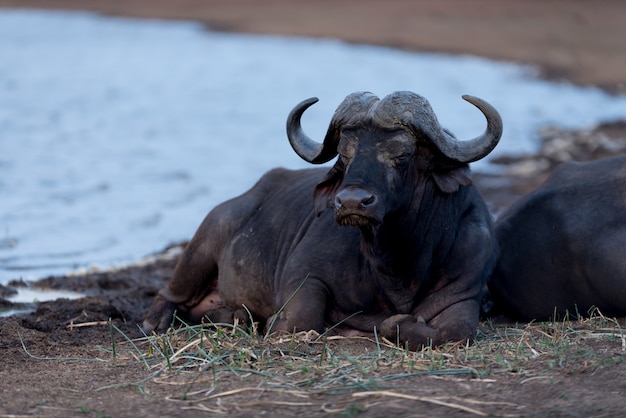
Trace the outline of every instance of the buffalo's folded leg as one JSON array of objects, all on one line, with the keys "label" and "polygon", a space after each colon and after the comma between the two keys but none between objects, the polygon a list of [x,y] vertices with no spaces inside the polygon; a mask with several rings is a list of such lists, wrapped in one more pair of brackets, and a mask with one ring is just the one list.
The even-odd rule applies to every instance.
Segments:
[{"label": "buffalo's folded leg", "polygon": [[222,308],[223,303],[217,291],[217,263],[215,258],[217,242],[211,239],[210,232],[218,228],[214,225],[220,222],[209,214],[202,223],[200,227],[181,255],[171,278],[165,287],[160,290],[144,320],[143,329],[147,332],[155,331],[160,332],[165,331],[172,323],[173,315],[175,311],[181,314],[181,318],[186,320],[190,319],[194,322],[198,322],[206,310]]},{"label": "buffalo's folded leg", "polygon": [[380,326],[380,331],[383,336],[392,341],[398,341],[402,344],[406,343],[412,351],[429,345],[436,346],[451,341],[473,340],[478,320],[478,304],[474,299],[457,303],[447,308],[431,320],[427,321],[420,316],[402,314],[394,315],[386,319]]}]

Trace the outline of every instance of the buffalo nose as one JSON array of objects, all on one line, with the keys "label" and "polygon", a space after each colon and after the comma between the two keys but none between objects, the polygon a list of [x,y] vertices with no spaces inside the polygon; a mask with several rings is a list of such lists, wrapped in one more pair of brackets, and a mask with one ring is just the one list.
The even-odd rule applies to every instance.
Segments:
[{"label": "buffalo nose", "polygon": [[376,197],[372,193],[360,188],[348,188],[342,190],[335,195],[335,208],[338,209],[342,208],[349,209],[364,209],[373,205],[376,203]]}]

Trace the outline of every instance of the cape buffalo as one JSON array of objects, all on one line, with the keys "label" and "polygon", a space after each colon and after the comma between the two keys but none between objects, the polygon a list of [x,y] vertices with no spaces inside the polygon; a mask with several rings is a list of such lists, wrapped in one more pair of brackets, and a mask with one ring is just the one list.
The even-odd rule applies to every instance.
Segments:
[{"label": "cape buffalo", "polygon": [[496,309],[520,319],[555,320],[567,314],[586,316],[595,306],[604,314],[614,316],[626,316],[626,155],[583,163],[569,162],[559,167],[537,190],[522,198],[501,216],[496,223],[496,233],[501,249],[501,255],[489,284]]},{"label": "cape buffalo", "polygon": [[333,167],[295,171],[276,169],[266,173],[250,191],[218,206],[209,213],[186,248],[168,285],[160,291],[144,321],[144,330],[163,330],[170,325],[175,310],[195,322],[206,316],[213,322],[231,322],[235,319],[259,321],[268,331],[289,332],[305,330],[323,331],[334,324],[353,332],[376,332],[395,341],[404,341],[411,348],[473,338],[478,321],[481,290],[495,263],[497,253],[490,215],[479,193],[471,183],[468,163],[485,157],[498,144],[503,126],[498,112],[486,102],[468,95],[463,98],[480,109],[488,121],[485,133],[469,141],[458,141],[441,128],[427,100],[412,92],[396,92],[381,99],[371,93],[361,92],[348,95],[334,113],[323,144],[312,140],[302,131],[300,119],[304,111],[318,100],[314,98],[299,103],[288,116],[287,136],[298,156],[313,164],[325,163],[340,154]]}]

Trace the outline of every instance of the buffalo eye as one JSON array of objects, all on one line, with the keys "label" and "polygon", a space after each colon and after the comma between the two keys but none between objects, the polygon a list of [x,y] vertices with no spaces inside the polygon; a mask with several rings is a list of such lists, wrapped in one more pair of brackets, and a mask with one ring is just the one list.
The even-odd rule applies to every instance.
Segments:
[{"label": "buffalo eye", "polygon": [[409,160],[412,155],[413,154],[406,152],[408,153],[403,153],[396,156],[392,157],[392,160],[395,165],[397,165],[405,163]]}]

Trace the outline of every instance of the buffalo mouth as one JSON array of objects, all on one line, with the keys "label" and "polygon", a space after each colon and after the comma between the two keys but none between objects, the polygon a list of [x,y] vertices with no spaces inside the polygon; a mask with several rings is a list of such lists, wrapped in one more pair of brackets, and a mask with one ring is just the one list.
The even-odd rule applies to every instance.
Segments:
[{"label": "buffalo mouth", "polygon": [[341,213],[337,212],[335,216],[336,222],[341,226],[353,226],[357,227],[374,226],[378,225],[381,222],[373,217],[364,214],[356,213]]}]

